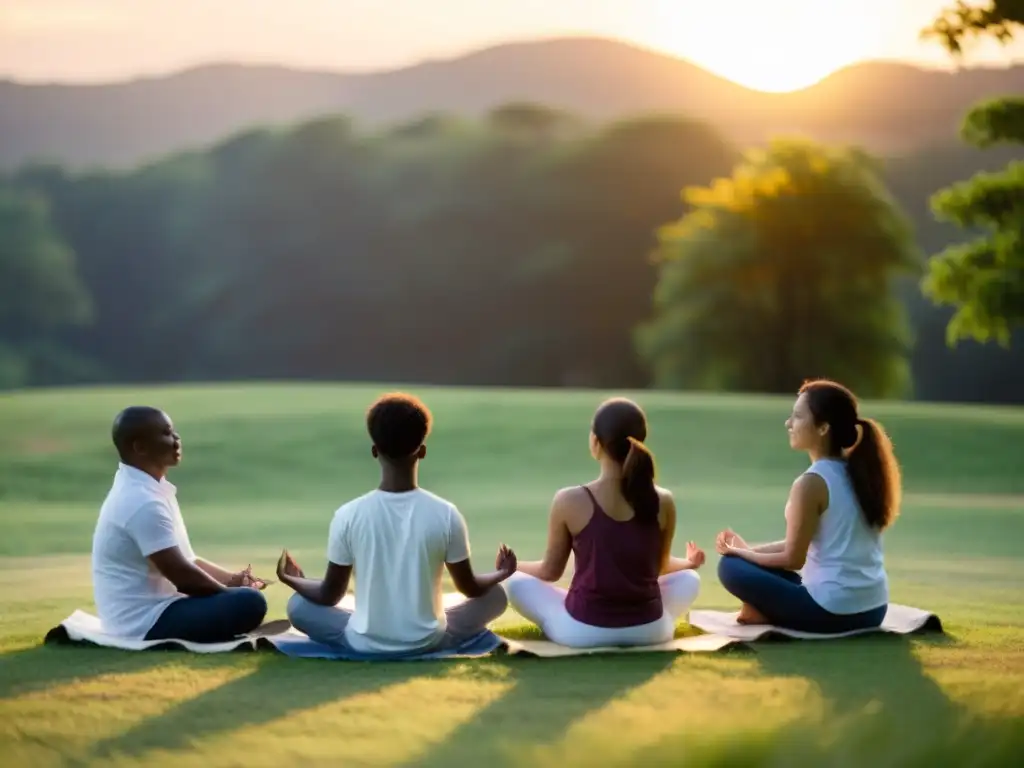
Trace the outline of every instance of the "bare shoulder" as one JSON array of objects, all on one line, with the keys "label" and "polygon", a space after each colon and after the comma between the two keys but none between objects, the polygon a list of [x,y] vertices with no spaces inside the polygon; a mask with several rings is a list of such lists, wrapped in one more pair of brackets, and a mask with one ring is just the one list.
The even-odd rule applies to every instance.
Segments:
[{"label": "bare shoulder", "polygon": [[676,509],[675,499],[671,491],[660,486],[656,486],[659,499],[659,525],[663,530],[670,525],[674,527],[675,523]]},{"label": "bare shoulder", "polygon": [[657,485],[656,488],[659,498],[661,512],[674,511],[676,507],[675,499],[673,493],[666,488]]},{"label": "bare shoulder", "polygon": [[552,503],[551,514],[552,518],[559,520],[573,530],[580,528],[589,520],[593,510],[591,499],[586,490],[578,485],[557,490]]},{"label": "bare shoulder", "polygon": [[560,510],[570,510],[589,506],[590,498],[582,486],[570,486],[558,490],[555,494],[552,503],[552,508]]}]

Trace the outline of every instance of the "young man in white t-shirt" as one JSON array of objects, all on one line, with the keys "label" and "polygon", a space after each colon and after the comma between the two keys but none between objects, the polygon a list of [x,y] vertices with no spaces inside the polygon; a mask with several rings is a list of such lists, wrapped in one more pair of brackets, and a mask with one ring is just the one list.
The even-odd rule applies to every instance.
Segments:
[{"label": "young man in white t-shirt", "polygon": [[[457,645],[481,632],[505,611],[508,597],[499,585],[516,571],[516,555],[504,545],[499,549],[495,572],[478,576],[472,571],[466,522],[454,504],[420,488],[417,483],[418,462],[426,456],[425,441],[431,429],[431,414],[421,401],[403,393],[382,396],[367,412],[367,427],[372,443],[371,454],[381,463],[380,487],[343,505],[335,514],[329,530],[327,573],[322,580],[307,579],[286,549],[278,564],[278,578],[297,592],[288,602],[288,616],[294,626],[316,641],[370,654],[396,655]],[[442,568],[447,568],[457,590],[468,599],[446,611],[442,605]],[[355,572],[355,609],[351,612],[338,606]]]},{"label": "young man in white t-shirt", "polygon": [[146,640],[176,639],[201,643],[224,642],[259,627],[267,611],[267,602],[259,590],[266,584],[252,575],[248,568],[235,574],[194,555],[176,497],[176,487],[166,480],[167,471],[181,462],[181,440],[169,417],[157,408],[129,407],[116,416],[111,436],[121,459],[113,484],[102,506],[93,537],[92,572],[95,602],[104,631],[113,635]]}]

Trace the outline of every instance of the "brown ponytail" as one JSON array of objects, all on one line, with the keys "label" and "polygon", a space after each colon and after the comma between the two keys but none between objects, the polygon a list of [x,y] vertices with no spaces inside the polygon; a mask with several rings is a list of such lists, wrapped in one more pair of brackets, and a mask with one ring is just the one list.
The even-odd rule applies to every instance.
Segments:
[{"label": "brown ponytail", "polygon": [[621,492],[640,522],[657,524],[660,507],[660,499],[655,485],[656,467],[653,454],[643,443],[632,437],[628,437],[629,449],[622,466]]},{"label": "brown ponytail", "polygon": [[643,410],[633,401],[623,398],[614,398],[604,402],[598,409],[593,420],[592,432],[609,457],[621,466],[621,476],[620,492],[633,510],[638,521],[657,524],[660,507],[660,500],[655,483],[656,470],[654,456],[643,442],[647,436],[647,421]]},{"label": "brown ponytail", "polygon": [[862,433],[860,440],[853,446],[847,458],[847,470],[860,507],[868,524],[879,530],[885,530],[898,516],[901,498],[901,474],[891,441],[880,424],[871,419],[857,419],[857,424],[861,427]]},{"label": "brown ponytail", "polygon": [[833,381],[820,379],[805,382],[799,393],[807,398],[807,404],[816,424],[828,424],[830,429],[830,455],[839,458],[845,456],[848,474],[859,505],[867,523],[876,530],[885,530],[899,515],[901,491],[901,473],[890,439],[880,424],[872,420],[859,418],[857,401],[851,390]]}]

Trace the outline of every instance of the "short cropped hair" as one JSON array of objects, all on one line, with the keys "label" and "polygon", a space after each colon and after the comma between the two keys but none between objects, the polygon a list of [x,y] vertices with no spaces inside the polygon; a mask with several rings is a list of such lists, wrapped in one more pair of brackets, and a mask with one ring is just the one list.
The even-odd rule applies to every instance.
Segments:
[{"label": "short cropped hair", "polygon": [[115,418],[112,428],[112,440],[121,459],[125,462],[135,454],[134,443],[150,436],[154,429],[155,422],[163,416],[163,412],[157,408],[146,406],[130,406],[121,411]]},{"label": "short cropped hair", "polygon": [[432,424],[432,415],[423,402],[414,396],[402,393],[389,393],[380,397],[372,404],[367,413],[367,428],[370,438],[380,454],[391,460],[403,460],[411,457],[425,441],[430,432]]}]

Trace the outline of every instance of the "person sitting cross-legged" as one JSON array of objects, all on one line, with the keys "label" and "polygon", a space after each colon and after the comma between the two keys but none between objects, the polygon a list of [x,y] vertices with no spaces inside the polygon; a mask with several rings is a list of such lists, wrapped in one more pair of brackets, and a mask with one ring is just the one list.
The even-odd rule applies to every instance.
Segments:
[{"label": "person sitting cross-legged", "polygon": [[[419,487],[417,477],[419,463],[427,454],[425,443],[433,422],[427,407],[415,397],[399,393],[384,395],[372,405],[367,414],[367,427],[372,444],[371,453],[381,466],[380,486],[338,508],[330,525],[327,547],[328,564],[323,580],[308,579],[287,550],[281,553],[277,571],[280,581],[296,591],[288,602],[288,616],[293,626],[315,641],[365,654],[388,656],[453,648],[480,633],[506,610],[507,597],[499,585],[516,571],[516,554],[502,545],[498,552],[495,573],[475,575],[470,562],[470,548],[465,520],[454,504]],[[442,603],[442,570],[446,567],[457,590],[468,599],[444,611]],[[355,611],[338,606],[355,574]]]},{"label": "person sitting cross-legged", "polygon": [[[512,607],[523,617],[537,624],[551,641],[570,647],[629,646],[663,643],[673,639],[676,620],[684,615],[697,597],[701,583],[696,571],[705,561],[705,553],[691,540],[685,560],[670,555],[676,524],[676,507],[671,493],[655,484],[654,456],[644,444],[647,434],[647,418],[637,403],[618,397],[602,404],[592,422],[589,450],[600,466],[600,476],[589,484],[563,489],[556,494],[550,511],[547,548],[543,560],[519,564],[519,571],[505,585]],[[575,572],[568,591],[553,584],[564,574],[570,553],[575,554]]]},{"label": "person sitting cross-legged", "polygon": [[880,423],[859,416],[857,399],[848,388],[831,380],[811,380],[802,386],[786,425],[791,448],[807,453],[811,464],[793,483],[785,509],[786,533],[784,540],[752,546],[730,528],[719,533],[715,547],[722,556],[717,568],[723,587],[742,602],[735,620],[745,624],[769,624],[810,633],[839,633],[876,628],[883,622],[888,610],[889,590],[883,552],[883,534],[899,515],[902,476],[890,439]]},{"label": "person sitting cross-legged", "polygon": [[115,419],[111,436],[121,459],[113,484],[101,508],[93,536],[92,569],[95,602],[103,630],[115,636],[149,640],[175,639],[200,643],[225,642],[258,628],[265,616],[268,604],[260,591],[267,583],[252,575],[250,568],[234,573],[194,554],[173,486],[166,478],[169,469],[178,466],[182,457],[180,437],[167,414],[155,408],[135,406],[124,409]]}]

